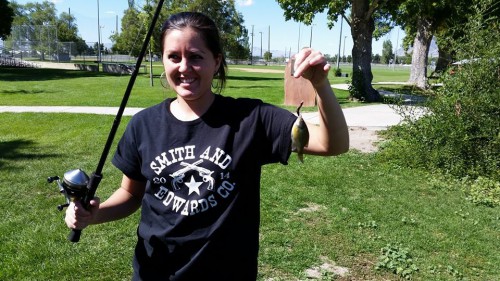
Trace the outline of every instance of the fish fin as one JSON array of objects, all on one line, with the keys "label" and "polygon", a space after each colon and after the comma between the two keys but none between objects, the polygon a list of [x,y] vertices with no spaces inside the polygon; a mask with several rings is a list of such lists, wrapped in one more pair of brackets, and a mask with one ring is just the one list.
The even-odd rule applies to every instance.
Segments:
[{"label": "fish fin", "polygon": [[303,156],[303,154],[299,153],[301,154],[297,154],[298,158],[301,163],[304,163]]}]

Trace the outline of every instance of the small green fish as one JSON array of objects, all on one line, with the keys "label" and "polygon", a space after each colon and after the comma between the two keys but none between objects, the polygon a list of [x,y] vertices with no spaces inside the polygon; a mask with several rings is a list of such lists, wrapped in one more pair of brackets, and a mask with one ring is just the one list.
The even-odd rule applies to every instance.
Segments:
[{"label": "small green fish", "polygon": [[291,133],[292,143],[292,151],[297,153],[299,159],[303,164],[303,149],[308,146],[309,138],[309,132],[306,124],[303,119],[302,115],[300,113],[300,109],[304,103],[302,101],[297,109],[297,113],[298,117],[293,125]]}]

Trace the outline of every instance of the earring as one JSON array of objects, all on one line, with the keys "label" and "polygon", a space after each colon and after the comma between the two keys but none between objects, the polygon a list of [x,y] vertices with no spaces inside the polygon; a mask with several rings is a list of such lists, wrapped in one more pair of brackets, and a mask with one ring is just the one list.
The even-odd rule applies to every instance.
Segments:
[{"label": "earring", "polygon": [[162,86],[163,87],[166,89],[168,89],[169,88],[167,78],[166,80],[166,76],[165,72],[162,72],[161,76],[160,74],[160,83]]},{"label": "earring", "polygon": [[213,89],[217,89],[218,88],[219,80],[219,73],[220,72],[216,71],[213,76],[211,84],[211,86]]}]

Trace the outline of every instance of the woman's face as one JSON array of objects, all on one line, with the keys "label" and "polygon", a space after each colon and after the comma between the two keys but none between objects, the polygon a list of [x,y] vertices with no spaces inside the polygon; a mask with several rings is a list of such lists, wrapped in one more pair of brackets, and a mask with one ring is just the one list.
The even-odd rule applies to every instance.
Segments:
[{"label": "woman's face", "polygon": [[164,39],[164,43],[163,63],[166,77],[170,86],[177,94],[181,98],[187,101],[191,101],[200,99],[207,97],[211,94],[211,86],[212,80],[220,65],[221,59],[220,55],[215,56],[208,48],[201,35],[191,28],[185,28],[181,30],[175,29],[168,31]]}]

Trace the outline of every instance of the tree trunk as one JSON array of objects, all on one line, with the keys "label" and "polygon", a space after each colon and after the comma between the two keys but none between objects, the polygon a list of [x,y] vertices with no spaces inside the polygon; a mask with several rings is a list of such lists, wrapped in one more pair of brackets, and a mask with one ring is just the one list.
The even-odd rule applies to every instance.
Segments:
[{"label": "tree trunk", "polygon": [[420,88],[425,89],[427,88],[427,62],[429,49],[433,34],[432,27],[432,22],[428,19],[423,18],[419,20],[417,31],[414,41],[412,55],[412,61],[410,77],[409,82],[415,85]]},{"label": "tree trunk", "polygon": [[439,44],[438,40],[439,55],[434,72],[439,73],[443,73],[450,65],[453,61],[453,56],[447,45],[443,44]]},{"label": "tree trunk", "polygon": [[353,61],[353,70],[352,83],[353,91],[351,91],[351,96],[366,102],[373,102],[381,100],[381,95],[372,86],[373,75],[371,71],[372,41],[373,32],[375,29],[374,20],[372,15],[368,15],[370,1],[366,0],[357,0],[352,2],[352,11],[351,32],[354,42],[352,51]]}]

